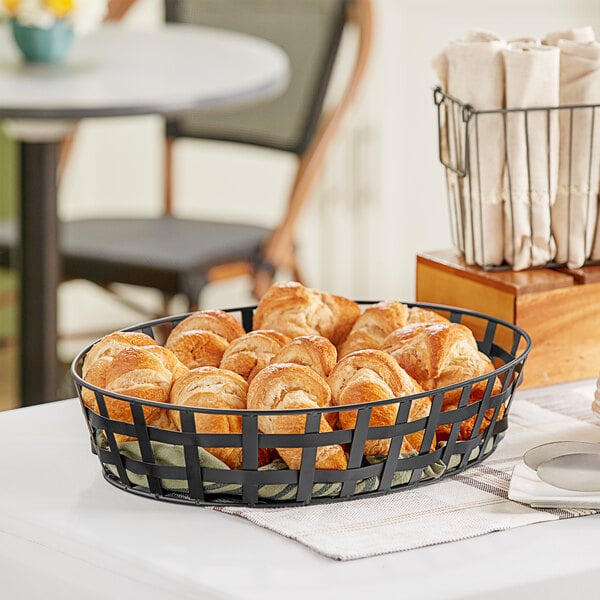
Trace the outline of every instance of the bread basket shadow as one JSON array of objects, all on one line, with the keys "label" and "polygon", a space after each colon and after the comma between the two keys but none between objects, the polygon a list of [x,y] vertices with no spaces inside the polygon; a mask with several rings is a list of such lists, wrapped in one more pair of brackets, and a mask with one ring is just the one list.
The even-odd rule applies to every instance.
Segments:
[{"label": "bread basket shadow", "polygon": [[[321,408],[268,411],[269,416],[298,414],[305,418],[304,434],[264,434],[259,429],[259,419],[266,411],[200,408],[169,405],[169,410],[179,413],[181,432],[147,425],[144,408],[166,405],[109,392],[88,383],[81,378],[83,361],[93,344],[86,347],[73,360],[71,372],[89,431],[92,451],[99,459],[103,477],[117,487],[132,493],[163,501],[196,505],[235,505],[267,507],[313,504],[376,496],[434,483],[481,462],[495,450],[506,432],[513,393],[521,381],[522,370],[531,347],[530,337],[519,327],[487,315],[448,306],[419,303],[406,303],[439,312],[451,321],[466,324],[474,333],[480,350],[492,360],[495,371],[453,385],[408,396],[369,403]],[[242,424],[240,433],[200,433],[196,431],[195,413],[240,415]],[[185,314],[149,321],[123,330],[145,332],[162,344],[174,326],[189,315]],[[316,469],[317,449],[336,444],[342,446],[347,456],[347,468],[338,470]],[[274,448],[300,448],[302,453],[299,470],[290,470],[279,458],[259,466],[260,453]],[[320,432],[320,424],[323,413],[355,411],[355,428]],[[204,448],[242,448],[242,469],[230,469]],[[398,404],[396,424],[376,427],[370,424],[374,408],[389,404]],[[125,402],[131,407],[132,423],[110,418],[106,398]],[[408,420],[411,403],[425,395],[432,400],[429,416],[415,420]],[[365,456],[365,445],[368,440],[390,440],[387,455]],[[246,331],[251,331],[254,306],[227,310],[239,319]],[[402,451],[404,437],[416,432],[423,436],[419,450]],[[82,401],[82,392],[87,389],[95,395],[98,411],[94,412]],[[444,410],[444,401],[450,395],[458,399],[454,408]],[[442,428],[446,433],[443,441],[435,443],[436,435]],[[474,387],[482,391],[474,402],[472,394]],[[469,436],[460,435],[468,422]],[[374,302],[359,302],[364,306]]]}]

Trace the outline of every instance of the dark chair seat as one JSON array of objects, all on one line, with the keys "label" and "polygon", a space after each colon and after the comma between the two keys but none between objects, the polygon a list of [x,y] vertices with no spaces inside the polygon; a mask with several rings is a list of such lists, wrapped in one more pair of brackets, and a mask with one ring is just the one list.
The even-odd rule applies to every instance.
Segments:
[{"label": "dark chair seat", "polygon": [[[111,269],[117,273],[122,266],[149,267],[167,272],[184,273],[189,271],[206,270],[217,264],[242,260],[251,260],[271,231],[266,228],[246,224],[192,220],[166,216],[161,218],[114,218],[97,218],[63,223],[61,231],[63,254],[67,262],[84,261],[88,264],[93,261],[101,265],[117,265]],[[68,271],[69,276],[75,276],[76,272],[72,266]]]},{"label": "dark chair seat", "polygon": [[[261,246],[271,233],[270,229],[258,226],[234,223],[194,220],[166,216],[159,218],[95,218],[60,223],[61,249],[65,279],[90,279],[102,285],[118,282],[158,288],[170,294],[183,293],[193,305],[206,281],[203,276],[213,267],[227,263],[245,262],[250,264],[256,260]],[[16,248],[17,239],[15,222],[2,222],[0,226],[0,249]],[[9,267],[9,252],[0,252],[0,266]]]}]

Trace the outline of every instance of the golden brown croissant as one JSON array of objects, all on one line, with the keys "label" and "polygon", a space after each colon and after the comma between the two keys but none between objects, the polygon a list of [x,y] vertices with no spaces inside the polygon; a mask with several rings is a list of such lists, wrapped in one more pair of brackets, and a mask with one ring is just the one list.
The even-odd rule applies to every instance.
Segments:
[{"label": "golden brown croissant", "polygon": [[[422,387],[404,371],[391,356],[379,350],[366,349],[354,352],[340,360],[328,378],[334,404],[341,406],[402,397],[422,392]],[[395,425],[399,406],[396,402],[372,408],[369,427]],[[426,397],[414,400],[410,408],[408,420],[413,421],[430,415],[431,399]],[[365,445],[365,455],[384,455],[389,451],[390,439],[368,440]],[[400,451],[420,450],[424,431],[419,431],[405,436]],[[358,411],[339,411],[339,421],[343,429],[355,429]]]},{"label": "golden brown croissant", "polygon": [[[247,401],[249,409],[308,409],[330,406],[331,392],[326,381],[308,366],[287,363],[283,364],[271,364],[257,374],[249,385]],[[276,434],[301,434],[305,432],[306,422],[306,414],[259,416],[258,422],[259,428],[263,433]],[[316,469],[345,469],[348,461],[340,445],[329,445],[317,447]],[[302,459],[302,448],[277,448],[280,455],[290,469],[296,470],[300,468]],[[331,432],[331,426],[322,414],[320,422],[320,433]]]},{"label": "golden brown croissant", "polygon": [[406,370],[426,391],[452,384],[492,371],[493,367],[489,358],[478,350],[477,343],[470,329],[462,324],[445,322],[435,323],[413,323],[391,333],[383,343],[382,350],[391,354],[402,368]]},{"label": "golden brown croissant", "polygon": [[407,321],[409,309],[406,305],[398,301],[387,301],[378,303],[367,307],[354,324],[346,339],[341,345],[339,351],[339,359],[356,350],[369,349],[379,349],[385,338],[393,331],[405,325]]},{"label": "golden brown croissant", "polygon": [[[463,388],[459,388],[445,393],[442,408],[443,411],[455,410],[458,406]],[[470,439],[478,415],[476,415],[461,422],[458,437],[459,440]],[[488,381],[487,379],[482,381],[476,382],[473,386],[467,403],[470,404],[482,400]],[[436,436],[438,441],[447,441],[450,435],[452,424],[443,424],[436,427]],[[490,424],[494,414],[494,409],[488,409],[485,413],[478,434],[483,433]],[[500,392],[502,386],[500,380],[496,377],[493,384],[491,395],[494,395]],[[500,405],[497,419],[501,419],[504,415],[505,411],[505,405]]]},{"label": "golden brown croissant", "polygon": [[144,346],[155,345],[158,343],[150,336],[140,332],[114,332],[104,337],[94,344],[86,356],[82,368],[82,373],[84,380],[88,372],[95,362],[106,357],[111,359],[126,347],[135,346]]},{"label": "golden brown croissant", "polygon": [[269,364],[273,356],[291,341],[288,336],[277,331],[271,330],[254,330],[232,341],[224,353],[220,364],[220,368],[232,371],[240,375],[249,383],[260,370]]},{"label": "golden brown croissant", "polygon": [[[337,351],[335,347],[327,338],[320,336],[301,336],[294,339],[283,347],[271,360],[271,364],[280,363],[293,363],[308,366],[325,379],[334,367],[337,361]],[[338,416],[338,412],[329,412],[324,415],[330,425],[334,430],[337,424]]]},{"label": "golden brown croissant", "polygon": [[254,314],[254,329],[273,329],[286,334],[291,338],[307,335],[319,335],[327,338],[336,346],[345,339],[360,313],[360,309],[356,303],[346,298],[306,287],[296,282],[275,283],[261,299]]},{"label": "golden brown croissant", "polygon": [[180,322],[171,332],[166,341],[165,346],[174,352],[177,357],[190,369],[200,366],[213,366],[218,367],[224,352],[231,341],[243,335],[245,331],[240,323],[229,313],[219,310],[206,310],[196,312]]},{"label": "golden brown croissant", "polygon": [[[200,367],[191,370],[175,382],[171,391],[170,400],[172,405],[195,407],[231,409],[246,409],[246,397],[248,385],[242,377],[235,373],[214,367]],[[198,413],[193,414],[197,433],[242,433],[242,419],[240,415],[221,413]],[[233,469],[240,469],[242,465],[242,447],[232,447],[230,448],[207,448],[205,449]],[[176,410],[171,410],[170,415],[178,430],[181,430],[181,423],[180,412]]]},{"label": "golden brown croissant", "polygon": [[[177,358],[174,354],[164,347],[156,345],[143,345],[137,346],[124,344],[122,339],[144,342],[144,337],[153,341],[151,337],[142,334],[142,338],[126,336],[122,338],[118,335],[110,334],[107,344],[103,344],[95,355],[96,359],[87,363],[87,367],[84,377],[86,381],[102,389],[135,397],[161,402],[166,401],[173,381],[188,370]],[[131,413],[128,403],[105,396],[110,418],[131,422]],[[99,412],[95,395],[90,389],[82,388],[82,397],[84,404],[96,412]],[[145,390],[140,381],[141,373],[147,377],[148,381],[153,381],[151,370],[156,370],[157,389],[152,386],[147,390],[148,396],[144,396]],[[138,378],[133,384],[140,383],[133,389],[122,376],[130,371],[135,371],[134,377]],[[144,412],[148,419],[155,411],[145,406]],[[166,398],[162,391],[166,387]]]},{"label": "golden brown croissant", "polygon": [[311,336],[301,336],[292,340],[280,349],[271,359],[271,364],[278,363],[292,363],[309,366],[325,380],[337,362],[337,351],[334,345],[326,338],[322,336],[313,335]]},{"label": "golden brown croissant", "polygon": [[[105,355],[96,360],[87,373],[85,380],[93,385],[111,392],[156,402],[167,403],[173,381],[187,370],[169,350],[156,346],[132,346],[126,347],[113,357]],[[130,403],[105,395],[104,398],[110,419],[133,423],[133,416]],[[167,423],[163,409],[157,407],[144,405],[142,408],[146,425],[161,428]],[[96,413],[100,413],[95,394],[91,390],[83,389],[82,398],[87,406]],[[115,434],[117,441],[125,441],[134,438],[119,434]]]},{"label": "golden brown croissant", "polygon": [[450,322],[447,318],[434,311],[419,307],[412,307],[408,309],[408,314],[406,324],[421,322]]},{"label": "golden brown croissant", "polygon": [[[436,323],[416,323],[409,325],[390,334],[382,347],[396,359],[399,365],[407,371],[426,391],[458,383],[492,372],[495,366],[486,355],[479,351],[474,335],[469,328],[461,324],[446,322]],[[442,405],[442,411],[457,408],[462,388],[446,392]],[[469,404],[482,398],[487,381],[483,381],[474,385],[468,401]],[[470,436],[475,418],[463,422],[459,439]],[[439,440],[447,439],[451,426],[447,425],[439,427],[437,433]],[[492,409],[485,412],[484,429],[488,425],[493,413]],[[495,380],[493,390],[494,394],[499,392],[501,388],[500,380]]]},{"label": "golden brown croissant", "polygon": [[[148,346],[146,347],[132,347],[126,348],[116,355],[106,369],[106,390],[125,395],[156,402],[167,402],[174,378],[173,368],[180,374],[185,369],[165,348],[158,346]],[[150,412],[156,410],[151,407],[145,407]]]}]

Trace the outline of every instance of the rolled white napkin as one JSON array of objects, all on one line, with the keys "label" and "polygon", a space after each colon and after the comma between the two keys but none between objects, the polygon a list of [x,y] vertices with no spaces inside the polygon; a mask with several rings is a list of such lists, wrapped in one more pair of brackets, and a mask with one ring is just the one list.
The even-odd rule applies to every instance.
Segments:
[{"label": "rolled white napkin", "polygon": [[[443,101],[440,107],[440,152],[443,163],[461,172],[465,172],[465,151],[463,139],[463,127],[460,106],[456,103],[449,101]],[[463,177],[453,170],[446,168],[445,173],[449,202],[451,206],[453,225],[455,229],[455,242],[458,248],[463,254],[465,253],[464,226],[465,205],[468,188]],[[448,59],[445,50],[433,58],[432,65],[437,75],[440,86],[445,93],[449,93],[448,86]]]},{"label": "rolled white napkin", "polygon": [[560,40],[569,40],[579,42],[589,42],[595,40],[595,34],[593,28],[590,26],[585,26],[568,30],[551,32],[546,35],[543,41],[544,44],[557,46]]},{"label": "rolled white napkin", "polygon": [[[504,164],[504,137],[502,115],[486,114],[473,117],[469,123],[469,174],[463,181],[464,213],[465,259],[468,264],[497,265],[503,263],[503,235],[502,176]],[[444,50],[447,63],[447,88],[449,93],[463,102],[471,104],[477,111],[502,109],[504,104],[504,68],[502,52],[507,43],[495,34],[479,31],[472,31],[462,40],[453,42]]]},{"label": "rolled white napkin", "polygon": [[[560,150],[558,188],[555,203],[552,210],[552,227],[557,246],[556,260],[560,263],[566,262],[570,268],[579,268],[591,256],[593,237],[595,232],[597,211],[597,196],[599,189],[599,171],[596,165],[600,156],[600,113],[595,109],[574,108],[560,110]],[[600,44],[595,42],[576,42],[562,39],[557,43],[561,53],[560,66],[560,105],[565,106],[600,103]]]},{"label": "rolled white napkin", "polygon": [[[549,111],[519,111],[506,114],[506,162],[504,184],[504,259],[516,270],[542,265],[554,259],[556,249],[551,232],[551,206],[555,200],[558,171],[558,159],[559,139],[557,110]],[[506,87],[506,108],[555,107],[559,101],[559,48],[551,46],[542,46],[533,42],[516,42],[510,44],[504,51]]]}]

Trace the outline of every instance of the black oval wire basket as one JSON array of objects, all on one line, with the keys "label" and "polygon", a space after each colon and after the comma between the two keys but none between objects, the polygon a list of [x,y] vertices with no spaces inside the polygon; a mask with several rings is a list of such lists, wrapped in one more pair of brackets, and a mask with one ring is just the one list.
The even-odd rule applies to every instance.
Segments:
[{"label": "black oval wire basket", "polygon": [[[143,407],[165,408],[164,404],[108,392],[84,381],[81,374],[84,359],[93,344],[83,349],[72,362],[71,372],[89,430],[92,452],[98,456],[104,478],[110,483],[126,491],[158,500],[197,505],[236,505],[263,507],[314,504],[377,496],[435,482],[481,462],[495,450],[508,426],[508,416],[513,394],[522,379],[522,370],[531,347],[530,337],[517,326],[487,315],[448,306],[420,303],[406,303],[439,312],[451,321],[465,324],[474,332],[480,350],[490,358],[496,368],[493,372],[449,386],[405,397],[360,404],[305,410],[228,410],[166,405],[180,414],[181,432],[147,426]],[[258,431],[259,415],[306,415],[305,433],[300,434],[266,434]],[[195,413],[241,415],[242,433],[197,433]],[[340,444],[348,454],[346,470],[322,470],[315,467],[317,448]],[[171,329],[191,313],[141,323],[121,331],[143,331],[163,345]],[[299,470],[290,470],[279,458],[259,468],[259,449],[302,448],[302,458]],[[358,411],[354,429],[319,432],[323,412]],[[242,469],[229,469],[204,448],[242,448]],[[370,426],[371,413],[375,407],[393,403],[398,404],[396,424],[388,426]],[[109,417],[105,397],[128,402],[133,422],[120,421]],[[432,397],[430,416],[408,422],[411,403],[420,397]],[[390,440],[388,455],[366,458],[364,451],[366,440]],[[423,435],[420,451],[401,452],[403,437],[417,431]],[[254,306],[226,310],[237,316],[246,330],[251,331]],[[98,414],[83,403],[82,394],[84,387],[92,391],[97,399]],[[460,395],[456,409],[442,410],[445,394]],[[447,440],[433,445],[436,433],[442,425],[449,433]],[[481,399],[469,402],[474,385],[486,387]],[[460,439],[461,424],[469,422],[472,428],[468,439]],[[366,306],[375,302],[359,302]]]}]

